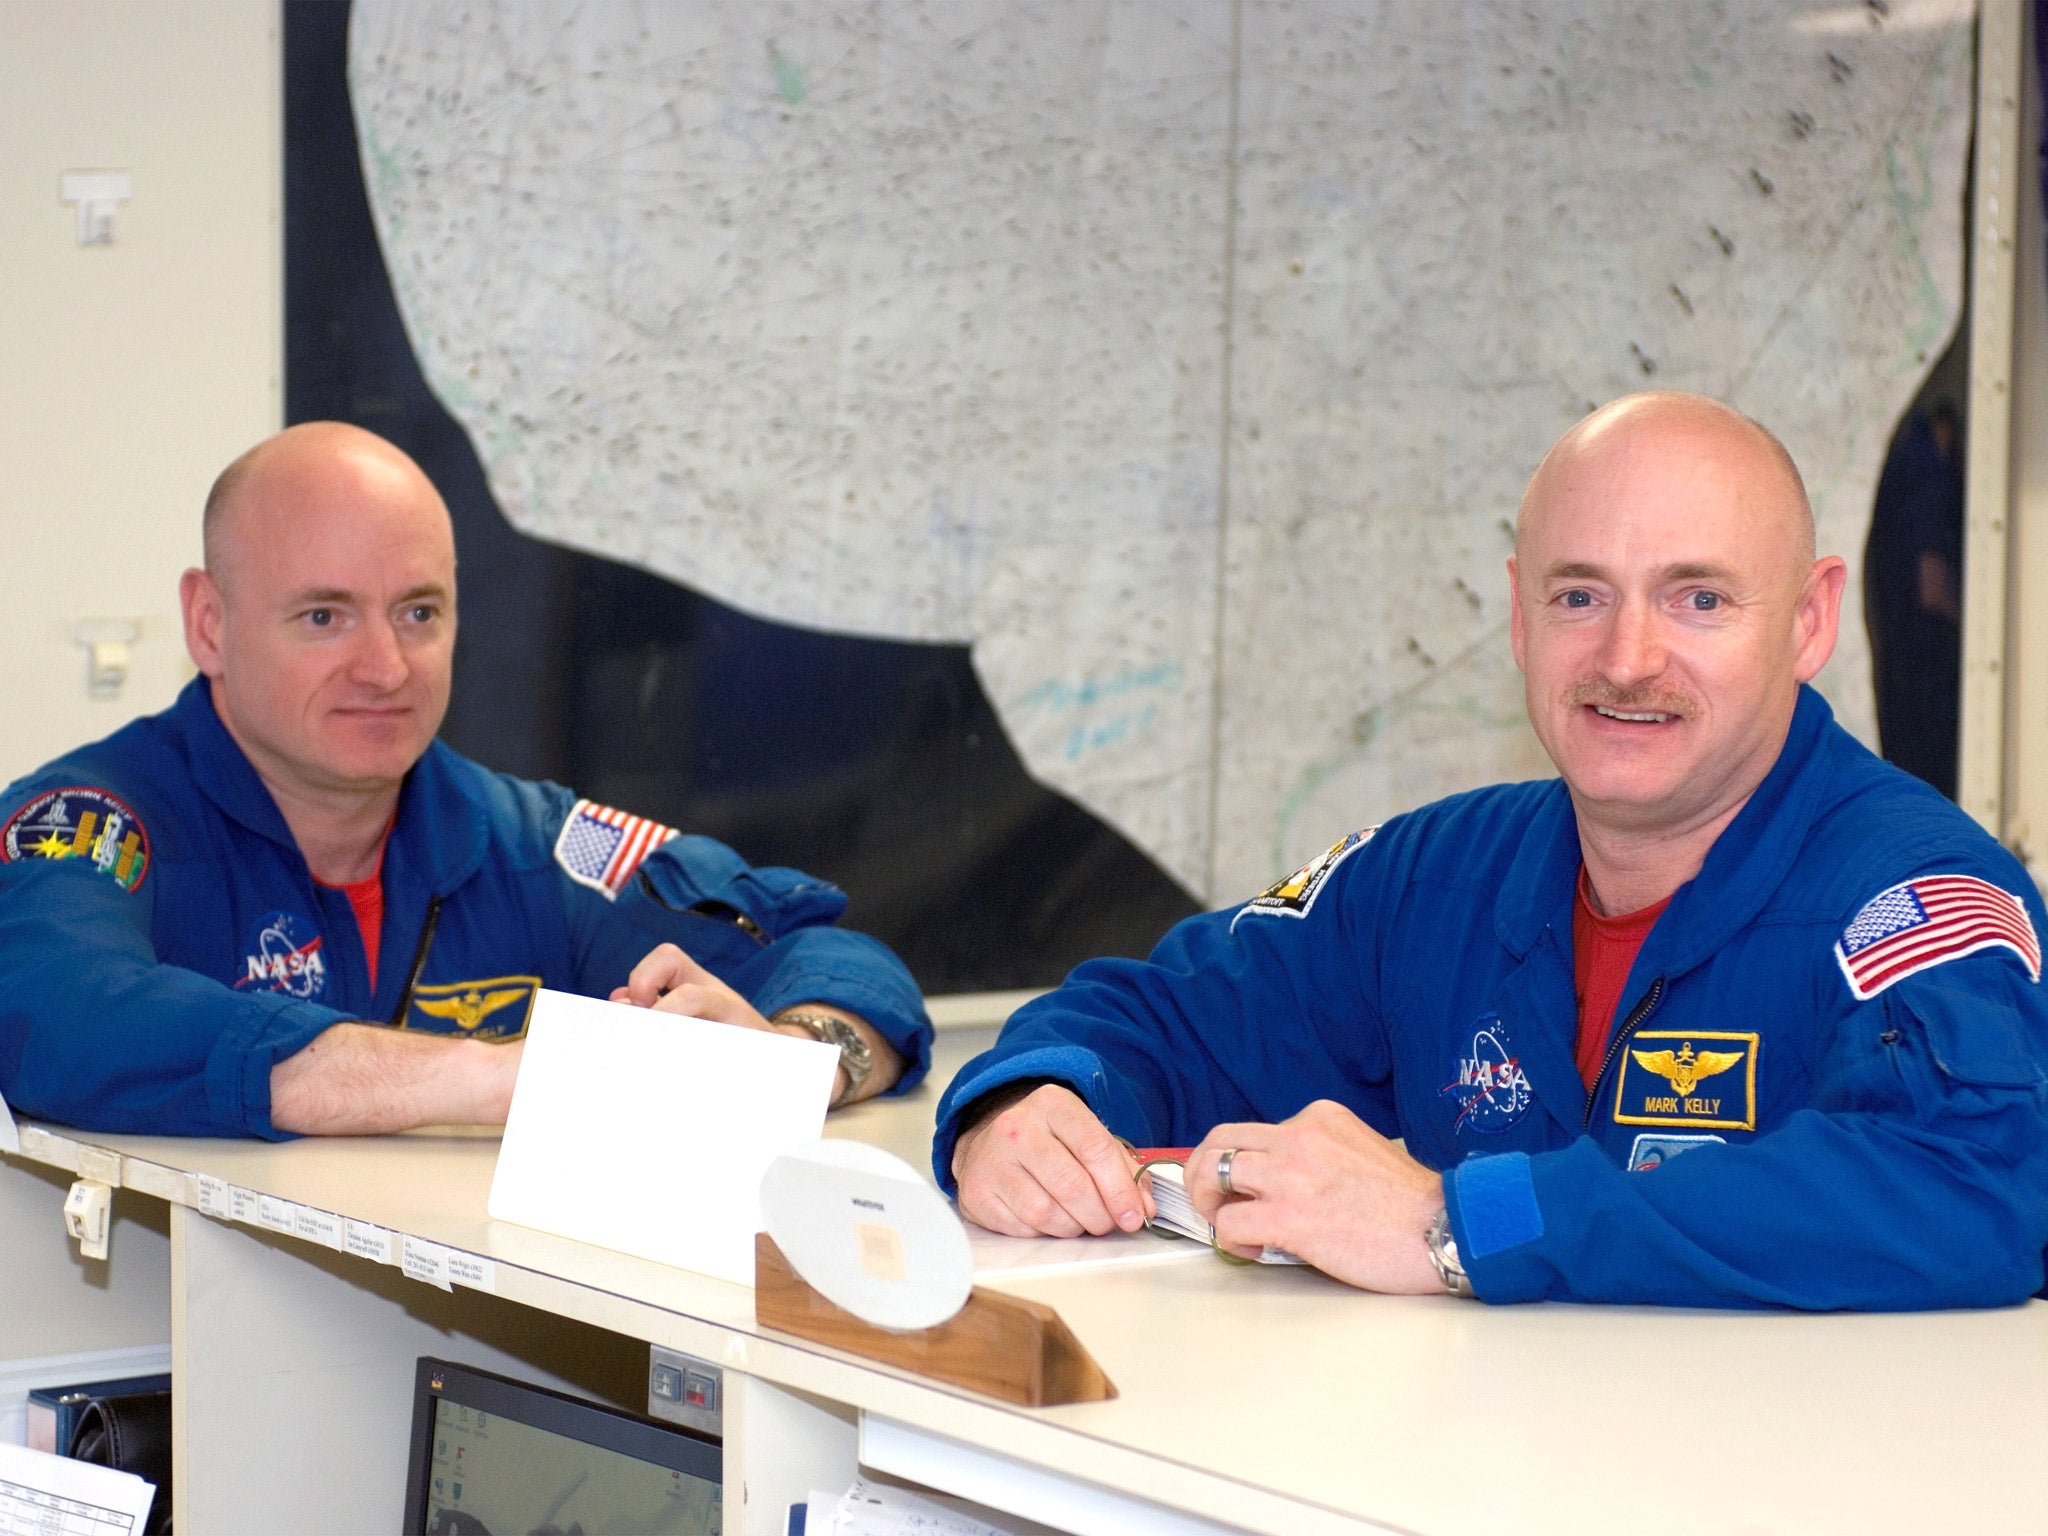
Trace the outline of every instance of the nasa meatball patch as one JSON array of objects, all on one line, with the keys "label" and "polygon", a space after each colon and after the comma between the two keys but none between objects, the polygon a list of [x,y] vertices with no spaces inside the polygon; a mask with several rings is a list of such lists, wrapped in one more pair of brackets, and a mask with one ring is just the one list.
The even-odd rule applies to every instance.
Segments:
[{"label": "nasa meatball patch", "polygon": [[1519,1123],[1533,1102],[1533,1091],[1513,1047],[1507,1027],[1497,1014],[1489,1014],[1476,1021],[1470,1044],[1455,1060],[1453,1079],[1439,1090],[1440,1096],[1451,1100],[1458,1109],[1451,1128],[1454,1134],[1467,1130],[1495,1135]]},{"label": "nasa meatball patch", "polygon": [[17,810],[0,829],[0,863],[34,859],[81,861],[112,878],[127,891],[139,889],[150,864],[150,842],[143,823],[130,806],[107,790],[88,786],[70,786],[41,793]]},{"label": "nasa meatball patch", "polygon": [[255,926],[245,944],[241,970],[233,983],[235,990],[280,993],[302,1000],[316,1000],[324,993],[327,977],[322,935],[311,920],[294,913],[279,911],[264,916]]}]

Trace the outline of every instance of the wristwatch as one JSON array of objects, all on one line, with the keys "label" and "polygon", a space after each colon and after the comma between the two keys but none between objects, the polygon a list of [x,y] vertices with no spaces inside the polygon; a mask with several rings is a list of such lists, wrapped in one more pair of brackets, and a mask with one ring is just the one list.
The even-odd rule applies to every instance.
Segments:
[{"label": "wristwatch", "polygon": [[1433,1263],[1446,1289],[1450,1294],[1467,1299],[1476,1299],[1476,1293],[1462,1265],[1448,1218],[1448,1211],[1439,1210],[1426,1232],[1426,1243]]},{"label": "wristwatch", "polygon": [[847,1085],[844,1092],[832,1098],[832,1108],[853,1097],[874,1069],[874,1055],[868,1043],[850,1023],[835,1015],[798,1009],[779,1013],[770,1021],[777,1025],[796,1025],[823,1043],[838,1045],[840,1052],[840,1067],[846,1073]]}]

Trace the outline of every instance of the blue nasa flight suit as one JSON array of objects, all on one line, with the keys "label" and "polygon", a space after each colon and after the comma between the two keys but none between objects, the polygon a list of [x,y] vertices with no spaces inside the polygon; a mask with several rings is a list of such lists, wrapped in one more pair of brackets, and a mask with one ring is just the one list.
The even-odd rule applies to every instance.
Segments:
[{"label": "blue nasa flight suit", "polygon": [[[374,990],[354,913],[342,891],[317,884],[269,793],[224,727],[200,678],[167,710],[59,759],[4,791],[0,832],[0,1091],[17,1110],[97,1130],[280,1138],[270,1119],[269,1071],[337,1021],[401,1022],[404,1028],[503,1040],[523,1034],[537,987],[605,996],[656,943],[673,941],[768,1014],[802,1001],[834,1004],[864,1016],[905,1058],[904,1089],[926,1071],[931,1031],[918,989],[903,964],[877,940],[830,926],[847,902],[838,888],[785,868],[751,868],[720,842],[679,835],[649,854],[614,897],[598,881],[572,879],[555,846],[577,802],[570,790],[490,772],[436,741],[407,778],[382,862],[385,910]],[[677,1084],[680,1115],[691,1085]]]},{"label": "blue nasa flight suit", "polygon": [[1609,1055],[1590,1095],[1576,1068],[1572,917],[1580,855],[1573,807],[1561,780],[1498,786],[1438,802],[1355,838],[1245,908],[1185,920],[1144,961],[1094,960],[1012,1018],[993,1049],[963,1067],[940,1106],[933,1166],[946,1186],[962,1107],[1005,1082],[1042,1077],[1070,1084],[1111,1129],[1139,1145],[1190,1145],[1223,1121],[1279,1122],[1318,1098],[1336,1099],[1440,1171],[1458,1251],[1481,1298],[1901,1310],[2014,1303],[2041,1288],[2048,1216],[2048,1004],[2038,980],[2042,901],[2020,865],[1949,802],[1856,744],[1812,690],[1803,690],[1779,761],[1648,935],[1628,977]]}]

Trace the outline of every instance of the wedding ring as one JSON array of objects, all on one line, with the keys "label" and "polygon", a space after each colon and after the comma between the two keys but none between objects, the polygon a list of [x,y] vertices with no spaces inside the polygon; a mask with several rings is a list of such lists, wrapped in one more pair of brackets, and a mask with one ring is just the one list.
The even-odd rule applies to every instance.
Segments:
[{"label": "wedding ring", "polygon": [[1232,1165],[1238,1149],[1223,1150],[1219,1157],[1217,1168],[1217,1180],[1222,1193],[1229,1197],[1237,1194],[1232,1182]]}]

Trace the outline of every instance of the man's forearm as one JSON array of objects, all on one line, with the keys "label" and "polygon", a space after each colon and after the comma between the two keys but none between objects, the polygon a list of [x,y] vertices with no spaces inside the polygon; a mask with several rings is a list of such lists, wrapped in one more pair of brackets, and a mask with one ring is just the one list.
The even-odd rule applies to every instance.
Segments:
[{"label": "man's forearm", "polygon": [[508,1111],[523,1046],[431,1036],[364,1024],[346,1023],[328,1028],[302,1050],[274,1066],[271,1073],[271,1120],[276,1129],[305,1134],[385,1134],[433,1124],[503,1124]]}]

